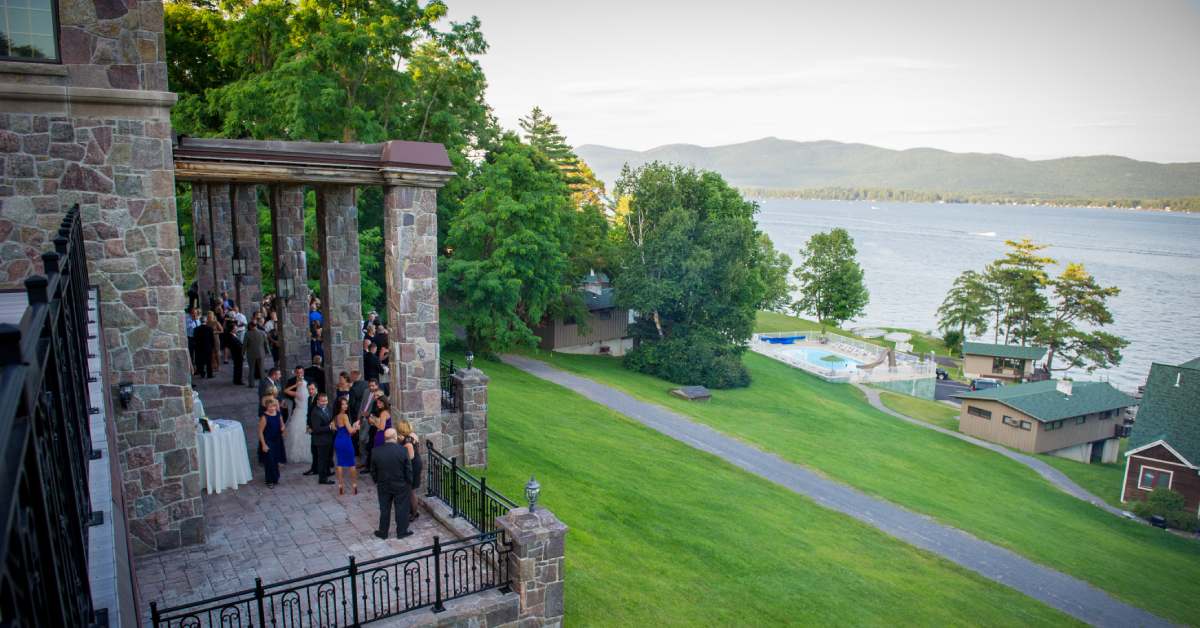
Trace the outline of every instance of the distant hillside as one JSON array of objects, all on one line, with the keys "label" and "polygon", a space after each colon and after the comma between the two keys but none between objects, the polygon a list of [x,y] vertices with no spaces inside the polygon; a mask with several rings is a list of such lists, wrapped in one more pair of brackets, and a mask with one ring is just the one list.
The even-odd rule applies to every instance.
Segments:
[{"label": "distant hillside", "polygon": [[711,147],[682,144],[667,145],[641,152],[594,145],[577,146],[576,151],[611,188],[625,162],[635,166],[655,160],[684,164],[721,173],[733,186],[779,188],[864,187],[984,194],[1022,198],[1115,198],[1128,199],[1200,196],[1200,163],[1159,164],[1114,156],[1093,156],[1034,161],[997,154],[954,153],[927,147],[899,151],[867,145],[827,141],[801,142],[769,138],[744,143]]}]

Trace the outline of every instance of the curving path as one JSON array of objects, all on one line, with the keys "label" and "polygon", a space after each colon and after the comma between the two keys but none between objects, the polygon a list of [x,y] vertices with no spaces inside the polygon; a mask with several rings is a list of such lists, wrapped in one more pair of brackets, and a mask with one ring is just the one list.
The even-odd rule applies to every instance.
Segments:
[{"label": "curving path", "polygon": [[895,411],[883,404],[880,398],[880,390],[855,383],[853,385],[865,394],[868,402],[879,411],[917,426],[938,432],[995,452],[1030,468],[1056,487],[1074,497],[1092,504],[1115,515],[1126,518],[1123,511],[1110,505],[1105,501],[1084,489],[1060,471],[1039,459],[1010,449],[1003,446],[950,430],[908,416]]},{"label": "curving path", "polygon": [[658,405],[641,401],[623,392],[588,379],[556,369],[543,362],[521,356],[507,355],[501,357],[505,363],[547,381],[560,385],[679,441],[719,457],[743,469],[812,499],[822,506],[841,512],[919,548],[927,550],[996,582],[1010,587],[1092,625],[1117,627],[1142,626],[1171,626],[1169,622],[1149,612],[1122,602],[1088,583],[1029,560],[1011,551],[979,539],[965,532],[821,476],[813,471],[746,444]]}]

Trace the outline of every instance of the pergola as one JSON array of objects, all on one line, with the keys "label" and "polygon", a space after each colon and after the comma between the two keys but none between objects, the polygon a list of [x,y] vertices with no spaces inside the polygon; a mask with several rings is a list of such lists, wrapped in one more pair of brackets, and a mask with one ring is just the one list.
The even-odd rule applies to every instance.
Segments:
[{"label": "pergola", "polygon": [[362,352],[360,340],[361,300],[356,186],[377,185],[384,189],[385,286],[391,349],[390,385],[394,412],[411,421],[420,434],[440,431],[433,423],[440,414],[436,192],[453,174],[447,153],[441,144],[399,141],[376,144],[360,144],[180,138],[174,144],[175,179],[192,183],[194,237],[210,243],[212,252],[206,261],[197,260],[197,279],[202,303],[210,293],[228,291],[247,315],[256,310],[263,294],[256,187],[263,184],[269,191],[276,281],[291,280],[292,294],[279,304],[282,367],[309,364],[307,262],[305,254],[304,197],[306,187],[315,188],[327,390],[332,390],[338,372],[361,369]]}]

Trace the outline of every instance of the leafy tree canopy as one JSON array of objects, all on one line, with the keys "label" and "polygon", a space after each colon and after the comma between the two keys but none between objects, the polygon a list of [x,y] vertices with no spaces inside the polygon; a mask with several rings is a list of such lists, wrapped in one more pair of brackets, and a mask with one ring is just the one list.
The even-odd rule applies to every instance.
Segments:
[{"label": "leafy tree canopy", "polygon": [[800,298],[791,306],[799,314],[810,313],[816,316],[821,323],[831,323],[835,326],[862,314],[869,300],[869,294],[863,282],[863,272],[856,259],[857,252],[851,237],[845,229],[835,228],[829,232],[814,234],[800,252],[800,261],[793,274],[799,283]]},{"label": "leafy tree canopy", "polygon": [[630,199],[619,237],[619,269],[614,282],[620,304],[637,312],[640,320],[630,329],[641,345],[626,357],[626,365],[683,383],[701,383],[711,386],[746,385],[749,380],[739,357],[753,330],[755,313],[778,287],[777,274],[778,256],[765,252],[754,218],[758,206],[745,200],[716,173],[702,172],[654,162],[634,170],[625,169],[615,188],[618,195]]}]

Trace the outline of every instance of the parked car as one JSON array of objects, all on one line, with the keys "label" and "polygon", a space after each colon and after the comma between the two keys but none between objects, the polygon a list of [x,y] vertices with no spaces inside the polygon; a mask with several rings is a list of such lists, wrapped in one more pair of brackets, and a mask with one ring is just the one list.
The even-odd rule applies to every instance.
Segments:
[{"label": "parked car", "polygon": [[939,380],[949,380],[948,372],[941,368],[936,368],[936,378]]},{"label": "parked car", "polygon": [[1003,384],[1000,380],[989,378],[977,378],[972,380],[971,385],[971,390],[976,391],[985,390],[1002,386]]}]

